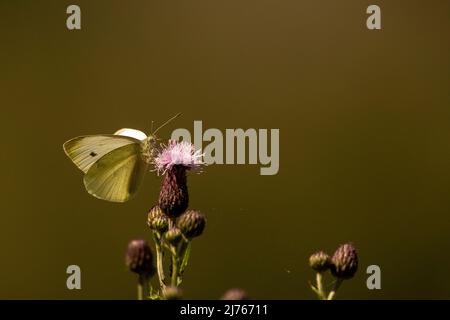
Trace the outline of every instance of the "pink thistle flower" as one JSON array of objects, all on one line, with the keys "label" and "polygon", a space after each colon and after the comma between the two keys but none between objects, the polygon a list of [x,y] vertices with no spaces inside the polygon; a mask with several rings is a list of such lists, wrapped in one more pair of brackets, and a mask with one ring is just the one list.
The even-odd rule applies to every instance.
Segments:
[{"label": "pink thistle flower", "polygon": [[205,163],[202,160],[203,155],[200,150],[196,150],[193,144],[186,141],[178,142],[174,140],[170,140],[168,144],[163,149],[155,158],[155,167],[158,172],[164,174],[167,170],[171,170],[175,166],[183,167],[187,170],[196,169],[201,168],[199,167]]},{"label": "pink thistle flower", "polygon": [[194,145],[188,142],[179,142],[171,140],[155,158],[155,169],[160,173],[164,174],[158,202],[159,207],[165,214],[171,218],[175,218],[181,215],[187,209],[189,201],[186,172],[193,169],[198,169],[203,163],[202,159],[203,155],[200,151],[196,151]]}]

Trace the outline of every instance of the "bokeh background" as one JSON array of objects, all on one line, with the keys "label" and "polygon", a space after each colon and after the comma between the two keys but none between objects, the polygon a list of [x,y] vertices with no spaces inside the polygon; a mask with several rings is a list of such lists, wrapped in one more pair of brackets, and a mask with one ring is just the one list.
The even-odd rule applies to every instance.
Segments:
[{"label": "bokeh background", "polygon": [[[184,115],[159,134],[167,139],[174,128],[192,128],[194,120],[202,120],[204,128],[280,128],[280,170],[277,176],[260,176],[258,165],[218,165],[207,167],[203,174],[189,176],[191,207],[201,209],[208,217],[206,233],[194,242],[192,258],[183,285],[186,299],[217,299],[229,287],[244,287],[254,299],[315,299],[307,284],[315,277],[306,262],[309,255],[319,248],[332,253],[338,244],[351,240],[360,252],[360,269],[354,280],[345,282],[337,297],[344,299],[389,299],[450,298],[450,216],[450,41],[450,1],[376,1],[382,11],[382,31],[368,31],[365,10],[371,1],[226,0],[170,1],[47,1],[1,0],[0,5],[0,93],[2,150],[0,196],[0,299],[135,299],[135,277],[124,267],[124,252],[130,238],[151,238],[146,226],[146,212],[157,200],[160,179],[150,173],[136,198],[122,206],[94,199],[84,191],[81,174],[62,151],[62,142],[81,134],[110,133],[124,126],[149,131],[151,119],[159,123],[180,111]],[[382,290],[371,291],[366,288],[366,266],[377,263],[382,269]],[[82,31],[66,30],[66,7],[77,3],[82,9]],[[66,266],[77,263],[82,269],[82,291],[66,289]]]}]

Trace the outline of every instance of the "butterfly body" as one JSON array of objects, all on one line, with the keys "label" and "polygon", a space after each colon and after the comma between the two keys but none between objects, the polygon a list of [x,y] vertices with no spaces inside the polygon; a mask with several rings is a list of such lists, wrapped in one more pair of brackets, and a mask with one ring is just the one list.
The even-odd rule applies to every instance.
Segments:
[{"label": "butterfly body", "polygon": [[63,147],[66,154],[80,170],[84,172],[84,186],[89,193],[97,198],[113,202],[124,202],[129,200],[135,195],[152,160],[156,149],[156,139],[154,135],[148,135],[138,130],[125,128],[119,130],[114,134],[110,134],[90,135],[77,137],[66,142]]}]

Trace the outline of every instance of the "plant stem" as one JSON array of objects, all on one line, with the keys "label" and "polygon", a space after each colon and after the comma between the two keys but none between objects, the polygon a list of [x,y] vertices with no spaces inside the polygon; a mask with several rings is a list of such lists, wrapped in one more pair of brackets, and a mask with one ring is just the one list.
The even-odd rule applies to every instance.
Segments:
[{"label": "plant stem", "polygon": [[323,277],[321,272],[317,272],[316,275],[316,283],[317,293],[320,300],[325,300],[326,298],[326,294],[323,289],[323,282],[322,284]]},{"label": "plant stem", "polygon": [[153,237],[155,244],[155,248],[157,259],[157,270],[159,281],[161,291],[165,289],[165,278],[163,264],[163,253],[160,242],[160,238],[156,232],[153,233]]},{"label": "plant stem", "polygon": [[172,254],[172,265],[171,284],[172,286],[176,287],[178,286],[179,268],[179,260],[177,256],[176,251],[177,250],[173,249]]},{"label": "plant stem", "polygon": [[145,287],[144,280],[145,282],[144,276],[140,275],[139,275],[138,279],[137,290],[137,299],[140,300],[144,300],[144,285]]},{"label": "plant stem", "polygon": [[185,269],[186,268],[189,261],[191,248],[191,242],[188,240],[184,240],[181,246],[180,245],[179,256],[181,259],[180,269],[179,271],[180,275],[180,279],[182,277]]},{"label": "plant stem", "polygon": [[343,281],[341,278],[338,278],[335,283],[333,290],[331,291],[330,292],[327,298],[327,300],[333,300],[334,296],[336,295],[336,293]]},{"label": "plant stem", "polygon": [[138,283],[137,290],[138,300],[144,300],[149,297],[150,291],[150,278],[148,274],[140,274],[138,278]]}]

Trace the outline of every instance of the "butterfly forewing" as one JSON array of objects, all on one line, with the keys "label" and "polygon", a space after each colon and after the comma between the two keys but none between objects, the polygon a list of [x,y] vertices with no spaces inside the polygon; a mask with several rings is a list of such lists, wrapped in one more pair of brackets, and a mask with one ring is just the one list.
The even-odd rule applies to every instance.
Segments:
[{"label": "butterfly forewing", "polygon": [[140,141],[131,137],[115,135],[89,135],[75,138],[68,141],[63,145],[65,152],[68,156],[75,164],[79,169],[86,173],[94,163],[110,152],[116,149],[127,145],[134,144],[140,145]]},{"label": "butterfly forewing", "polygon": [[142,147],[140,143],[133,143],[118,148],[111,151],[92,164],[84,177],[84,183],[87,191],[94,196],[101,199],[116,202],[124,202],[130,199],[136,192],[141,183],[147,167],[147,162],[143,160],[142,151]]}]

